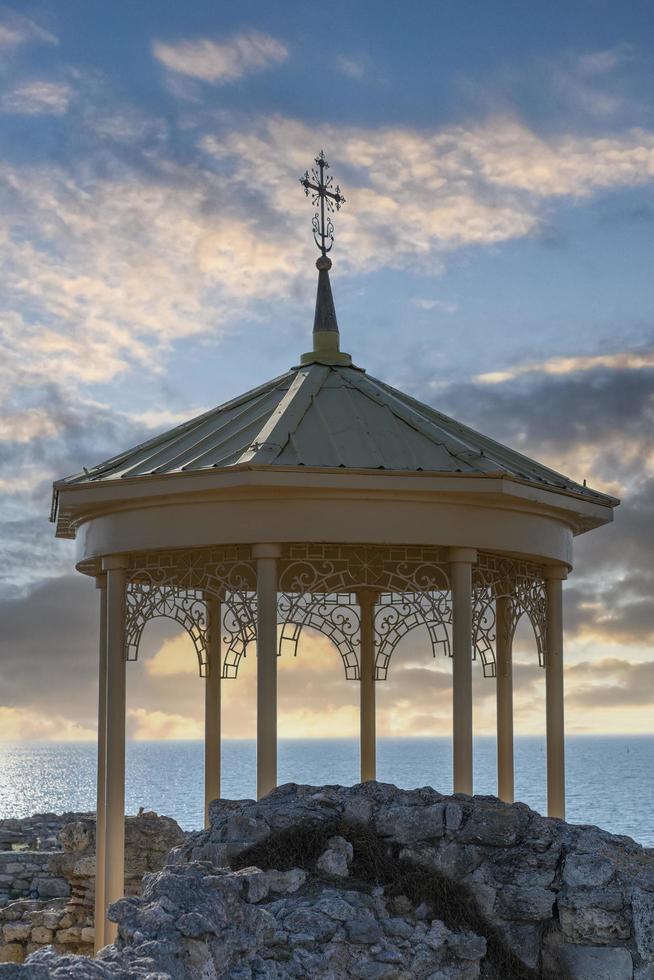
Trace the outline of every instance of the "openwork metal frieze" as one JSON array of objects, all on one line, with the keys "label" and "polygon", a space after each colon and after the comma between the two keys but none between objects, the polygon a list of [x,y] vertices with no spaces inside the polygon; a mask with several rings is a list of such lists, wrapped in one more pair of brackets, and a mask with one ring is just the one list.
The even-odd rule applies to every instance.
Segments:
[{"label": "openwork metal frieze", "polygon": [[[278,621],[280,625],[279,654],[296,656],[302,632],[308,628],[328,637],[340,653],[347,680],[359,679],[360,612],[357,595],[364,590],[377,592],[374,619],[376,680],[386,680],[392,654],[410,630],[425,629],[434,655],[451,656],[452,607],[447,555],[442,548],[424,547],[312,544],[284,545],[279,565]],[[146,623],[160,616],[176,621],[188,633],[195,648],[202,677],[206,674],[208,617],[207,604],[213,597],[221,603],[222,677],[235,678],[249,645],[257,640],[256,564],[247,545],[132,555],[127,575],[126,610],[126,659],[135,660]],[[521,616],[526,615],[533,626],[541,666],[546,662],[547,593],[542,569],[533,563],[481,552],[473,569],[472,626],[473,657],[481,662],[485,676],[496,676],[497,600],[506,597],[503,640],[509,645]]]},{"label": "openwork metal frieze", "polygon": [[415,546],[396,546],[309,544],[293,544],[285,546],[280,564],[279,590],[286,593],[307,592],[332,594],[371,589],[381,592],[425,592],[449,588],[448,568],[444,549]]}]

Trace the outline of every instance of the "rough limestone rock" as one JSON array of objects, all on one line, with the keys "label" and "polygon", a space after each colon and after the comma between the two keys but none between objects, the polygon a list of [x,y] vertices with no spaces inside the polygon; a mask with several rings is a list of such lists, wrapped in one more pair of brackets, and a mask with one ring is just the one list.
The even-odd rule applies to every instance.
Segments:
[{"label": "rough limestone rock", "polygon": [[93,961],[41,951],[29,957],[24,966],[0,965],[0,980],[41,980],[45,977],[95,978],[144,977],[172,980],[255,980],[293,978],[383,980],[536,980],[540,978],[563,980],[654,980],[654,854],[629,839],[543,817],[521,804],[505,805],[490,797],[443,796],[430,789],[404,791],[376,782],[348,788],[286,785],[260,801],[216,801],[211,807],[211,828],[192,835],[170,854],[164,870],[146,876],[141,896],[122,899],[110,911],[119,928],[119,940]]}]

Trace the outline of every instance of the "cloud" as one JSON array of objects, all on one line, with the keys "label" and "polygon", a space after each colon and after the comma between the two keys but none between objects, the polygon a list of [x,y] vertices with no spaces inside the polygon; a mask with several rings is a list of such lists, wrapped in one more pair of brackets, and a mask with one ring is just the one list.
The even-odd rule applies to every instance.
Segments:
[{"label": "cloud", "polygon": [[78,392],[72,393],[53,382],[21,386],[22,374],[17,372],[16,389],[11,389],[8,376],[4,392],[4,413],[0,430],[0,492],[3,498],[0,513],[0,535],[3,541],[3,561],[0,567],[0,594],[21,594],[27,585],[53,574],[59,574],[73,563],[70,550],[63,542],[54,540],[48,517],[52,481],[64,474],[80,471],[82,465],[93,465],[99,457],[107,458],[126,446],[138,443],[150,431],[144,421],[126,415],[85,397]]},{"label": "cloud", "polygon": [[442,312],[450,314],[457,312],[459,308],[457,303],[448,301],[415,297],[410,300],[412,305],[421,310],[426,311],[436,309]]},{"label": "cloud", "polygon": [[[500,376],[489,381],[487,377],[441,390],[439,396],[440,407],[455,417],[579,480],[585,479],[599,489],[634,487],[654,465],[650,434],[654,425],[654,366],[648,367],[650,356],[647,350],[617,352],[613,355],[583,355],[546,362],[547,370],[533,370],[533,361],[525,374],[511,367],[493,373]],[[416,383],[416,395],[429,399],[427,380]]]},{"label": "cloud", "polygon": [[[566,585],[566,635],[577,648],[584,643],[599,651],[606,648],[625,651],[650,648],[654,640],[654,453],[651,440],[654,429],[654,365],[650,366],[647,351],[622,351],[608,356],[592,355],[553,360],[548,370],[513,371],[511,367],[502,372],[506,379],[452,386],[439,390],[439,408],[491,436],[581,481],[586,476],[590,485],[623,496],[613,523],[575,540],[575,571]],[[429,398],[425,381],[416,385],[416,396]],[[633,727],[627,717],[621,722],[627,731]]]},{"label": "cloud", "polygon": [[654,368],[654,351],[626,351],[611,354],[566,356],[553,357],[541,362],[527,362],[499,371],[478,374],[474,377],[475,381],[484,384],[501,384],[527,374],[544,374],[561,375],[592,371],[598,368],[605,368],[629,371]]},{"label": "cloud", "polygon": [[[70,552],[51,538],[46,519],[50,481],[140,440],[148,427],[172,424],[177,412],[122,414],[92,397],[95,388],[121,376],[157,377],[174,343],[192,338],[219,341],[249,318],[269,314],[270,304],[308,303],[315,284],[306,272],[313,260],[305,198],[288,192],[307,165],[307,146],[324,143],[339,147],[333,170],[342,174],[349,204],[339,216],[339,268],[353,276],[384,267],[439,273],[449,253],[459,248],[482,247],[536,233],[553,202],[563,196],[575,201],[647,179],[654,165],[654,134],[631,130],[605,138],[577,136],[538,138],[527,126],[505,117],[441,128],[314,126],[283,117],[247,119],[188,114],[188,155],[178,160],[166,121],[115,107],[111,125],[98,132],[98,117],[80,98],[70,109],[83,150],[60,162],[17,166],[0,162],[0,252],[3,262],[3,357],[0,362],[0,472],[5,550],[2,587],[14,596],[38,575],[59,573],[70,561]],[[440,388],[439,399],[453,414],[576,477],[617,493],[636,485],[651,462],[652,387],[651,350],[593,352],[505,366],[465,385]],[[411,383],[418,396],[433,401],[433,379],[422,365],[411,364]],[[449,301],[429,297],[415,296],[416,307],[450,312]],[[627,501],[617,519],[624,523],[632,505]],[[637,518],[642,532],[646,504],[641,503]],[[276,163],[262,170],[262,158]]]},{"label": "cloud", "polygon": [[2,112],[10,114],[33,115],[62,115],[67,111],[74,92],[68,84],[35,80],[22,82],[3,94],[0,106]]},{"label": "cloud", "polygon": [[633,54],[633,50],[631,46],[623,44],[612,48],[579,54],[576,58],[576,70],[580,75],[589,76],[605,75],[611,73]]},{"label": "cloud", "polygon": [[145,659],[145,669],[150,677],[160,677],[179,676],[185,674],[198,675],[198,664],[197,659],[189,648],[188,640],[186,636],[170,638],[163,643],[152,657]]},{"label": "cloud", "polygon": [[[314,129],[291,119],[260,120],[244,128],[202,123],[197,134],[197,153],[182,164],[173,158],[164,122],[153,120],[151,126],[122,111],[102,133],[102,150],[98,150],[97,118],[80,107],[80,131],[88,141],[88,154],[65,165],[0,166],[1,215],[0,246],[4,270],[5,355],[0,370],[0,388],[39,385],[56,376],[62,385],[102,383],[135,367],[154,374],[173,341],[192,336],[219,336],[265,303],[307,295],[312,286],[305,273],[311,260],[311,243],[303,232],[308,219],[305,199],[288,193],[307,163],[306,147],[317,141]],[[633,132],[601,141],[574,137],[544,141],[515,121],[499,120],[433,132],[396,128],[321,127],[318,134],[339,148],[339,162],[348,175],[348,206],[339,216],[340,263],[344,273],[357,274],[383,266],[439,273],[446,252],[468,246],[484,246],[537,233],[544,201],[562,195],[582,198],[610,186],[640,183],[654,170],[654,134]],[[260,159],[275,160],[275,167],[259,168]],[[132,156],[122,155],[126,139]]]},{"label": "cloud", "polygon": [[335,65],[336,69],[340,74],[352,79],[361,80],[368,74],[371,66],[371,61],[368,55],[362,54],[354,54],[350,55],[338,54],[335,59]]},{"label": "cloud", "polygon": [[58,44],[58,38],[31,19],[7,10],[0,21],[0,50],[11,50],[27,44]]},{"label": "cloud", "polygon": [[[345,171],[348,204],[339,217],[338,230],[340,261],[351,272],[384,265],[401,269],[410,265],[424,272],[439,272],[442,253],[469,245],[490,245],[539,233],[547,204],[559,199],[583,200],[611,188],[640,185],[654,178],[654,133],[637,130],[602,138],[575,136],[540,137],[523,124],[511,118],[491,118],[486,121],[434,131],[395,127],[371,129],[325,125],[316,129],[294,120],[279,117],[259,122],[248,129],[200,137],[200,146],[220,164],[234,167],[234,190],[245,195],[258,187],[263,207],[292,218],[294,226],[304,212],[303,201],[293,201],[288,194],[288,185],[306,165],[306,146],[318,143],[339,147],[338,165]],[[259,160],[276,159],[277,167],[261,169]]]},{"label": "cloud", "polygon": [[235,36],[224,42],[203,39],[173,43],[155,41],[152,46],[153,56],[170,71],[209,83],[218,84],[233,82],[243,77],[282,64],[288,57],[288,48],[284,43],[268,35],[256,32],[252,32]]},{"label": "cloud", "polygon": [[633,662],[618,658],[606,658],[590,662],[586,661],[568,668],[569,688],[568,700],[570,704],[580,708],[601,710],[609,708],[642,707],[654,704],[654,662]]},{"label": "cloud", "polygon": [[128,737],[137,741],[171,739],[176,740],[204,738],[203,724],[199,721],[179,714],[165,712],[160,710],[150,711],[138,708],[128,710],[126,723]]},{"label": "cloud", "polygon": [[95,729],[87,727],[55,713],[44,714],[27,708],[11,708],[0,705],[0,741],[94,741],[96,737]]}]

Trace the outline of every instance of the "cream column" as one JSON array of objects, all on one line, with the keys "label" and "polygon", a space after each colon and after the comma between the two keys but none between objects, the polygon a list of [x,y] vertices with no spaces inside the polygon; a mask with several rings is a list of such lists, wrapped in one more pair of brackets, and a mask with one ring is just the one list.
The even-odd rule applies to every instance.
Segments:
[{"label": "cream column", "polygon": [[257,798],[264,796],[277,785],[277,598],[278,561],[281,551],[278,545],[262,544],[253,546],[253,555],[257,564]]},{"label": "cream column", "polygon": [[547,749],[547,799],[549,816],[565,819],[565,775],[563,651],[562,583],[567,577],[567,570],[561,566],[547,566],[544,573],[546,581],[547,601],[546,658],[546,727]]},{"label": "cream column", "polygon": [[107,607],[106,574],[98,574],[96,578],[96,587],[100,592],[99,678],[98,689],[97,779],[96,810],[96,865],[95,886],[94,945],[96,954],[104,945],[105,901],[105,839],[106,795],[106,722],[107,700]]},{"label": "cream column", "polygon": [[453,785],[455,793],[473,794],[473,735],[472,702],[472,565],[478,560],[475,549],[461,548],[451,548],[449,552],[452,600],[453,674]]},{"label": "cream column", "polygon": [[107,605],[107,646],[106,781],[105,870],[104,926],[104,943],[114,942],[117,930],[116,925],[107,920],[107,907],[124,895],[124,833],[125,811],[125,722],[126,688],[125,625],[126,560],[123,555],[103,559],[103,569],[106,573]]},{"label": "cream column", "polygon": [[376,730],[375,679],[374,625],[375,605],[378,593],[372,590],[362,590],[356,594],[360,610],[360,776],[362,782],[376,779]]},{"label": "cream column", "polygon": [[503,802],[514,803],[514,752],[513,707],[512,638],[508,630],[511,605],[511,599],[505,595],[496,598],[496,697],[497,719],[497,766],[498,796]]},{"label": "cream column", "polygon": [[221,679],[222,668],[221,647],[221,600],[213,596],[206,596],[208,618],[207,639],[207,659],[205,683],[205,724],[204,771],[205,827],[209,828],[209,803],[220,797],[221,787]]}]

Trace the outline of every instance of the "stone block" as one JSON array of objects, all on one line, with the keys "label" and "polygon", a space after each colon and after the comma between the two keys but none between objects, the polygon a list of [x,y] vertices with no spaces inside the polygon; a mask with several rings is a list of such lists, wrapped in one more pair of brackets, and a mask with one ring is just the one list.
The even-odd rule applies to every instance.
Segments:
[{"label": "stone block", "polygon": [[501,934],[509,946],[522,962],[532,969],[537,970],[539,964],[541,948],[541,939],[543,932],[542,924],[524,923],[511,923],[501,925]]},{"label": "stone block", "polygon": [[516,886],[505,885],[498,893],[496,905],[498,913],[506,920],[531,921],[541,921],[551,918],[555,896],[550,890],[538,887],[524,888]]},{"label": "stone block", "polygon": [[300,908],[294,909],[284,920],[284,927],[291,935],[291,943],[293,934],[309,937],[311,941],[323,940],[333,937],[337,927],[337,922],[326,914],[307,908]]},{"label": "stone block", "polygon": [[564,969],[569,980],[633,980],[633,963],[631,955],[625,948],[615,947],[596,947],[565,944],[561,947],[559,956],[561,965]]},{"label": "stone block", "polygon": [[481,806],[473,811],[457,836],[458,842],[478,844],[494,847],[504,847],[512,845],[516,842],[519,828],[519,820],[517,812],[509,806],[499,807]]},{"label": "stone block", "polygon": [[444,819],[446,830],[452,833],[458,831],[463,823],[464,815],[464,811],[461,805],[454,803],[447,803],[445,806]]},{"label": "stone block", "polygon": [[[433,855],[433,865],[448,877],[458,880],[475,871],[483,861],[483,855],[480,848],[470,845],[464,845],[453,841],[440,847]],[[427,863],[420,860],[420,855],[409,852],[407,856],[422,863]]]},{"label": "stone block", "polygon": [[0,945],[0,963],[21,963],[24,961],[26,953],[25,948],[21,943],[9,943],[4,945]]},{"label": "stone block", "polygon": [[563,869],[563,882],[570,887],[600,887],[606,885],[612,878],[615,872],[615,867],[608,859],[590,854],[577,854],[571,853],[566,857]]},{"label": "stone block", "polygon": [[632,909],[634,930],[637,948],[640,955],[645,961],[654,961],[654,894],[640,889],[634,889],[632,893]]},{"label": "stone block", "polygon": [[43,913],[41,917],[41,924],[48,929],[55,929],[59,927],[63,917],[61,912],[48,910]]},{"label": "stone block", "polygon": [[2,928],[3,937],[5,942],[9,943],[28,940],[31,930],[31,924],[28,922],[17,921],[4,924]]},{"label": "stone block", "polygon": [[557,902],[561,927],[565,940],[573,944],[605,945],[612,946],[617,941],[629,939],[632,931],[631,912],[620,889],[607,887],[603,889],[564,889],[559,893]]},{"label": "stone block", "polygon": [[251,903],[258,903],[267,897],[269,888],[268,880],[266,873],[255,867],[251,867],[235,872],[235,876],[243,883],[245,890],[247,901]]},{"label": "stone block", "polygon": [[47,878],[41,877],[35,879],[33,883],[34,890],[38,892],[39,896],[44,899],[49,898],[64,898],[70,896],[70,887],[65,880],[58,878]]},{"label": "stone block", "polygon": [[365,944],[372,944],[378,942],[381,937],[381,930],[379,925],[375,918],[369,913],[346,922],[346,931],[351,942]]},{"label": "stone block", "polygon": [[334,836],[327,841],[327,847],[316,861],[316,869],[325,874],[337,877],[349,877],[349,866],[353,859],[353,848],[350,842],[339,836]]},{"label": "stone block", "polygon": [[444,804],[439,803],[427,806],[417,806],[395,805],[381,808],[375,818],[376,831],[383,836],[390,837],[402,844],[409,844],[419,841],[442,837],[444,832]]},{"label": "stone block", "polygon": [[3,861],[3,868],[4,874],[8,875],[12,875],[21,874],[25,871],[25,863],[13,860],[13,861],[5,863]]},{"label": "stone block", "polygon": [[31,932],[31,942],[39,944],[48,944],[52,942],[53,936],[53,930],[45,927],[46,926],[35,926]]},{"label": "stone block", "polygon": [[304,885],[307,876],[305,871],[299,868],[295,868],[287,871],[270,870],[265,873],[269,889],[274,892],[287,894],[296,892]]}]

